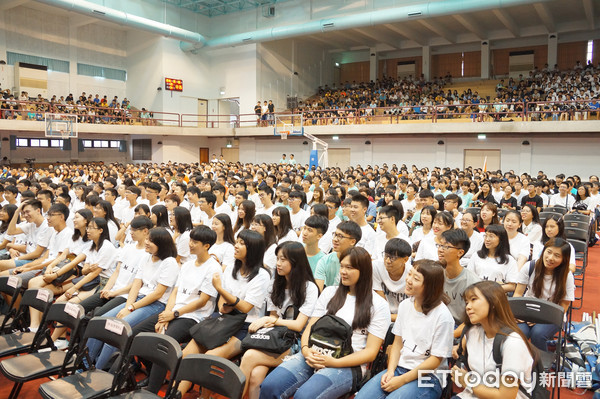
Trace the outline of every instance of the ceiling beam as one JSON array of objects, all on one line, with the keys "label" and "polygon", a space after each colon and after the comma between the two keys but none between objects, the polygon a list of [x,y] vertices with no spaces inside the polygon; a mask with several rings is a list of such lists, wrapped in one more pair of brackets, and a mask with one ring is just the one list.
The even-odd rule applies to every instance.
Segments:
[{"label": "ceiling beam", "polygon": [[78,14],[71,18],[70,19],[69,24],[70,28],[76,28],[84,26],[90,24],[98,22],[98,19],[91,17],[85,17]]},{"label": "ceiling beam", "polygon": [[481,40],[487,39],[487,36],[484,30],[475,22],[473,18],[466,15],[456,14],[452,16],[462,25],[468,30],[477,36]]},{"label": "ceiling beam", "polygon": [[452,44],[456,44],[456,36],[449,30],[443,27],[438,24],[433,23],[429,20],[421,19],[417,21],[426,28],[440,36]]},{"label": "ceiling beam", "polygon": [[594,10],[593,1],[591,0],[583,0],[583,5],[586,17],[588,22],[589,28],[589,29],[594,30],[595,28],[595,23]]},{"label": "ceiling beam", "polygon": [[336,40],[335,38],[328,34],[327,35],[323,34],[317,34],[308,36],[310,38],[334,48],[343,49],[347,49],[349,48],[348,44],[343,42],[344,41]]},{"label": "ceiling beam", "polygon": [[425,46],[428,45],[428,41],[423,37],[415,33],[409,29],[401,25],[384,24],[384,27],[406,38],[415,42],[421,46]]},{"label": "ceiling beam", "polygon": [[520,36],[520,32],[518,26],[512,17],[503,9],[494,9],[493,12],[494,14],[500,21],[510,32],[515,38]]},{"label": "ceiling beam", "polygon": [[5,11],[25,4],[30,1],[28,0],[4,0],[0,5],[0,11]]},{"label": "ceiling beam", "polygon": [[353,30],[362,35],[372,39],[376,41],[375,45],[376,44],[379,43],[387,44],[387,45],[392,47],[393,48],[398,48],[398,43],[394,43],[394,41],[389,39],[391,38],[387,36],[379,34],[379,33],[370,32],[364,29],[360,28],[357,28]]},{"label": "ceiling beam", "polygon": [[534,8],[548,31],[547,33],[556,32],[556,26],[553,18],[549,9],[545,3],[534,3]]}]

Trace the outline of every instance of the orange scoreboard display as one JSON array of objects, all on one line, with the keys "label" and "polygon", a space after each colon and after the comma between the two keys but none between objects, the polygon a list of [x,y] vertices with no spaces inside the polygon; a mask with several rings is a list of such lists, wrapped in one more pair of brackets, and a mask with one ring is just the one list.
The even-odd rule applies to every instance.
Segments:
[{"label": "orange scoreboard display", "polygon": [[181,79],[165,78],[165,88],[166,90],[182,92],[183,90],[183,82]]}]

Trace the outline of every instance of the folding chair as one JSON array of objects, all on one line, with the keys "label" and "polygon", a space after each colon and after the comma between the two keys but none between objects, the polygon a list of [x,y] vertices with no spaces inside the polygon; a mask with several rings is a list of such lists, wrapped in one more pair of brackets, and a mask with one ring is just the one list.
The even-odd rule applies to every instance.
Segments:
[{"label": "folding chair", "polygon": [[[526,322],[530,322],[542,324],[551,324],[558,327],[558,338],[555,353],[539,350],[540,357],[544,370],[548,371],[552,369],[554,363],[557,366],[554,367],[555,381],[559,381],[558,377],[558,373],[561,367],[564,345],[563,338],[564,310],[562,306],[538,298],[526,297],[513,297],[508,300],[515,318]],[[557,383],[552,386],[552,396],[553,398]],[[560,398],[560,390],[558,390],[558,398]]]},{"label": "folding chair", "polygon": [[[127,372],[128,386],[125,390],[131,391],[115,396],[111,396],[112,399],[131,399],[160,398],[162,397],[142,389],[136,389],[137,383],[135,379],[135,372],[131,365],[134,357],[136,356],[152,362],[153,367],[159,366],[166,369],[172,374],[164,397],[167,398],[170,394],[183,354],[179,343],[173,338],[169,336],[155,333],[146,333],[139,334],[134,337],[130,348],[126,357],[125,364],[130,366]],[[119,387],[115,386],[112,391],[116,391]]]},{"label": "folding chair", "polygon": [[589,229],[590,226],[589,223],[582,221],[572,220],[566,219],[565,221],[564,219],[565,228],[573,228],[585,230]]},{"label": "folding chair", "polygon": [[[117,366],[117,374],[95,369],[92,365],[88,370],[72,374],[60,379],[42,384],[39,388],[39,392],[43,398],[48,399],[62,398],[67,399],[87,399],[103,397],[116,393],[113,388],[123,379],[120,372],[124,361],[124,356],[121,356]],[[88,324],[81,344],[81,348],[73,365],[74,369],[84,368],[84,359],[90,364],[89,356],[86,344],[89,339],[97,339],[116,348],[122,354],[126,353],[131,341],[132,329],[126,321],[112,317],[94,317]]]},{"label": "folding chair", "polygon": [[21,300],[19,308],[10,328],[17,330],[12,333],[0,336],[0,357],[9,356],[27,352],[32,352],[43,347],[39,345],[39,338],[44,330],[39,328],[37,332],[29,332],[26,319],[29,314],[29,308],[31,307],[42,313],[42,325],[44,324],[48,311],[53,300],[53,293],[45,289],[34,289],[25,291]]},{"label": "folding chair", "polygon": [[547,207],[543,209],[546,211],[554,212],[556,213],[560,213],[564,215],[567,213],[567,208],[562,206],[550,206],[552,207]]},{"label": "folding chair", "polygon": [[467,207],[469,208],[465,208],[463,212],[467,212],[473,214],[477,216],[479,216],[479,215],[481,208],[479,207]]},{"label": "folding chair", "polygon": [[8,312],[6,314],[0,315],[0,334],[11,331],[7,326],[9,321],[13,320],[17,312],[15,305],[16,302],[22,287],[22,281],[20,277],[16,276],[5,276],[0,278],[0,293],[4,294],[8,297],[10,297],[9,308]]},{"label": "folding chair", "polygon": [[564,216],[564,220],[565,222],[570,221],[578,221],[585,222],[589,224],[591,219],[590,216],[578,213],[570,213],[565,215]]},{"label": "folding chair", "polygon": [[540,212],[539,216],[540,218],[541,223],[542,222],[547,219],[551,217],[555,217],[559,218],[563,217],[563,214],[558,212],[554,212],[543,210],[545,211]]},{"label": "folding chair", "polygon": [[[575,297],[571,307],[574,309],[580,309],[583,304],[583,300],[585,277],[585,272],[587,267],[588,251],[588,246],[587,242],[576,240],[567,240],[572,245],[575,252],[575,256],[576,262],[582,261],[581,264],[577,264],[575,272],[573,273],[575,282],[575,289],[576,287]],[[578,296],[577,289],[582,289]]]},{"label": "folding chair", "polygon": [[575,228],[566,228],[565,226],[565,234],[567,238],[568,239],[581,241],[587,243],[589,239],[589,231],[587,230]]},{"label": "folding chair", "polygon": [[71,340],[67,351],[60,351],[52,344],[52,351],[32,353],[4,360],[0,364],[0,370],[9,380],[14,381],[13,388],[9,396],[9,399],[17,398],[24,383],[30,381],[40,378],[55,375],[63,376],[67,372],[69,365],[73,362],[75,354],[78,349],[77,335],[80,322],[84,316],[85,312],[82,306],[78,304],[64,303],[56,303],[51,306],[47,316],[42,335],[39,339],[45,339],[52,343],[50,328],[55,322],[71,330]]},{"label": "folding chair", "polygon": [[177,374],[175,378],[176,382],[171,392],[170,398],[174,398],[181,380],[189,381],[214,392],[232,399],[241,399],[246,378],[237,365],[226,359],[212,355],[202,354],[195,354],[187,357],[182,360]]},{"label": "folding chair", "polygon": [[508,212],[508,209],[503,208],[499,208],[498,211],[498,216],[500,220],[504,219],[504,218]]}]

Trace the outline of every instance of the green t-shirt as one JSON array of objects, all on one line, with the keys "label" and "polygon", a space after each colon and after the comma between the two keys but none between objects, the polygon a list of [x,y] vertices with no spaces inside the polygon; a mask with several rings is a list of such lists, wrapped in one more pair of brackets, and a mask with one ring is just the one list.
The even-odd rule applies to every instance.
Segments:
[{"label": "green t-shirt", "polygon": [[338,286],[340,281],[340,263],[337,252],[333,252],[321,258],[317,264],[314,276],[315,280],[323,280],[326,287],[331,286]]},{"label": "green t-shirt", "polygon": [[308,260],[314,277],[319,260],[323,258],[323,257],[327,255],[322,251],[321,251],[316,254],[317,255],[312,256],[308,256]]}]

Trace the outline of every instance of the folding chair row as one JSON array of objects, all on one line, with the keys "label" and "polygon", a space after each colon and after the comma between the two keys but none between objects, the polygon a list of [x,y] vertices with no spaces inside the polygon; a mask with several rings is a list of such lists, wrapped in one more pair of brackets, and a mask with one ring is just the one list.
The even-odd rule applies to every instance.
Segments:
[{"label": "folding chair row", "polygon": [[587,243],[589,240],[589,224],[586,229],[574,228],[565,226],[565,234],[567,238],[568,239],[581,241]]},{"label": "folding chair row", "polygon": [[9,322],[12,322],[17,312],[15,305],[21,291],[22,285],[22,280],[17,276],[5,276],[0,278],[0,293],[4,294],[5,298],[9,299],[7,313],[0,315],[0,335],[10,330],[6,326],[10,326]]},{"label": "folding chair row", "polygon": [[578,213],[571,213],[564,215],[564,219],[565,223],[568,221],[576,221],[585,222],[589,225],[591,218],[589,215],[586,215]]}]

